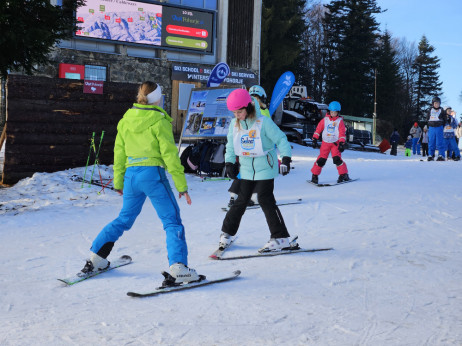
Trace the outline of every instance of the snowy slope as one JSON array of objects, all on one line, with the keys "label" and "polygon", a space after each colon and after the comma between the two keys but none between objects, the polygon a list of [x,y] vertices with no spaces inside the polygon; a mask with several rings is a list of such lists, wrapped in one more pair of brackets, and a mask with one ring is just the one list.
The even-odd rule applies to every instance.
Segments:
[{"label": "snowy slope", "polygon": [[[160,271],[167,269],[164,232],[152,206],[147,202],[133,228],[118,241],[109,259],[128,253],[134,258],[132,264],[70,287],[64,287],[56,278],[74,274],[82,268],[93,239],[102,227],[116,217],[123,199],[110,189],[98,195],[99,187],[84,187],[68,178],[74,174],[83,174],[83,168],[50,174],[38,173],[8,189],[0,189],[0,323],[0,345],[153,345],[462,345],[462,211],[462,191],[458,180],[462,171],[460,162],[421,162],[419,158],[344,151],[344,157],[352,177],[360,177],[357,182],[333,187],[319,188],[307,183],[318,150],[294,145],[294,168],[287,177],[277,177],[275,193],[277,200],[303,198],[303,204],[280,207],[291,235],[298,235],[301,247],[333,247],[335,251],[221,262],[210,261],[207,256],[216,248],[224,215],[220,208],[227,204],[229,182],[203,182],[197,177],[187,176],[193,205],[187,206],[183,199],[179,201],[187,233],[190,266],[209,276],[238,269],[243,272],[240,279],[218,285],[156,297],[141,299],[126,297],[126,291],[144,291],[159,285],[162,280]],[[237,241],[230,253],[253,253],[269,239],[269,232],[261,210],[250,210],[243,218]],[[320,182],[334,182],[337,174],[330,159],[320,177]],[[103,176],[111,174],[111,167],[103,167]]]}]

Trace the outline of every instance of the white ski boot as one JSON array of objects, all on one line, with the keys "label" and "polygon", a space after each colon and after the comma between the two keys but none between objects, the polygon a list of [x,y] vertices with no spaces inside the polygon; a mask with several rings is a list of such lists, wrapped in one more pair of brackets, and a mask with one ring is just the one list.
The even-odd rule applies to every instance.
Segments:
[{"label": "white ski boot", "polygon": [[110,266],[110,262],[106,259],[101,257],[98,255],[94,253],[93,252],[90,258],[90,259],[86,261],[86,263],[84,267],[81,271],[81,273],[85,274],[90,273],[94,271],[98,271],[106,269]]},{"label": "white ski boot", "polygon": [[201,280],[200,279],[200,277],[194,269],[188,267],[182,263],[175,263],[170,266],[170,274],[175,280],[175,284],[182,283],[187,283],[197,281]]},{"label": "white ski boot", "polygon": [[234,238],[234,237],[224,232],[220,235],[219,248],[225,249],[226,248],[231,244]]},{"label": "white ski boot", "polygon": [[261,253],[265,252],[280,251],[285,250],[294,249],[298,248],[298,244],[295,242],[295,238],[291,243],[290,238],[271,238],[262,248],[257,251]]}]

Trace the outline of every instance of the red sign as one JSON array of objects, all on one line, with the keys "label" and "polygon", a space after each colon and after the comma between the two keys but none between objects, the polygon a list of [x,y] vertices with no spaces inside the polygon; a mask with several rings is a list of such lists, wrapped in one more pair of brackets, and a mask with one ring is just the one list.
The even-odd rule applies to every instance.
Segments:
[{"label": "red sign", "polygon": [[67,64],[62,63],[60,64],[59,65],[59,78],[78,79],[84,79],[85,71],[85,66],[83,65]]},{"label": "red sign", "polygon": [[84,87],[83,91],[84,93],[95,94],[103,94],[103,88],[104,82],[100,81],[89,81],[85,80],[84,83]]}]

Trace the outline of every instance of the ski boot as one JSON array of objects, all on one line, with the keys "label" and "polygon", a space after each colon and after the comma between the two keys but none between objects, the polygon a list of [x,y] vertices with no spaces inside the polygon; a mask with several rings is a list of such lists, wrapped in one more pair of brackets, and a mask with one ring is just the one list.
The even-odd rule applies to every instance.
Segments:
[{"label": "ski boot", "polygon": [[250,200],[249,201],[247,205],[248,206],[253,206],[258,204],[258,200],[257,193],[253,193]]},{"label": "ski boot", "polygon": [[230,208],[234,205],[235,201],[235,198],[233,197],[231,197],[228,203],[228,208]]},{"label": "ski boot", "polygon": [[428,156],[427,161],[434,161],[434,156]]},{"label": "ski boot", "polygon": [[439,155],[436,161],[445,161],[445,158],[441,155]]},{"label": "ski boot", "polygon": [[454,161],[460,161],[461,157],[459,156],[458,156],[454,158]]},{"label": "ski boot", "polygon": [[84,267],[81,271],[81,272],[76,275],[80,276],[84,276],[92,272],[96,271],[100,271],[109,268],[110,264],[110,263],[107,259],[103,258],[98,255],[93,253],[90,259],[85,261],[87,262],[86,263]]},{"label": "ski boot", "polygon": [[174,278],[174,285],[184,284],[188,283],[201,281],[204,277],[197,274],[196,270],[188,267],[182,263],[175,263],[170,266],[170,271],[169,278],[165,277],[165,274],[169,274],[167,273],[163,274],[166,279],[163,284],[163,286],[171,286],[171,278]]},{"label": "ski boot", "polygon": [[219,249],[223,250],[224,249],[225,249],[230,245],[233,240],[234,237],[224,232],[223,231],[220,237],[219,245]]},{"label": "ski boot", "polygon": [[312,174],[311,182],[315,184],[318,184],[318,175]]},{"label": "ski boot", "polygon": [[349,181],[350,179],[348,173],[343,173],[345,174],[340,174],[338,179],[337,182],[338,183],[344,182],[345,181]]},{"label": "ski boot", "polygon": [[289,250],[299,249],[298,243],[294,241],[291,242],[289,237],[285,238],[271,238],[262,248],[257,251],[261,253],[276,251]]}]

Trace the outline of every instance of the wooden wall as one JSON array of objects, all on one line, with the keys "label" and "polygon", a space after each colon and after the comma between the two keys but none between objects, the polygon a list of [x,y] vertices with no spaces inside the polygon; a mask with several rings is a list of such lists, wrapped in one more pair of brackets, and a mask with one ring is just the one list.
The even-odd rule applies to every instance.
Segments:
[{"label": "wooden wall", "polygon": [[7,82],[7,103],[5,157],[2,179],[2,184],[13,184],[23,178],[32,176],[36,172],[53,172],[72,168],[85,166],[89,151],[92,132],[96,132],[96,145],[98,145],[101,132],[105,131],[100,153],[100,163],[105,164],[113,164],[113,150],[117,124],[127,109],[130,108],[136,97],[138,84],[104,82],[103,95],[83,93],[83,81],[30,76],[10,75]]}]

